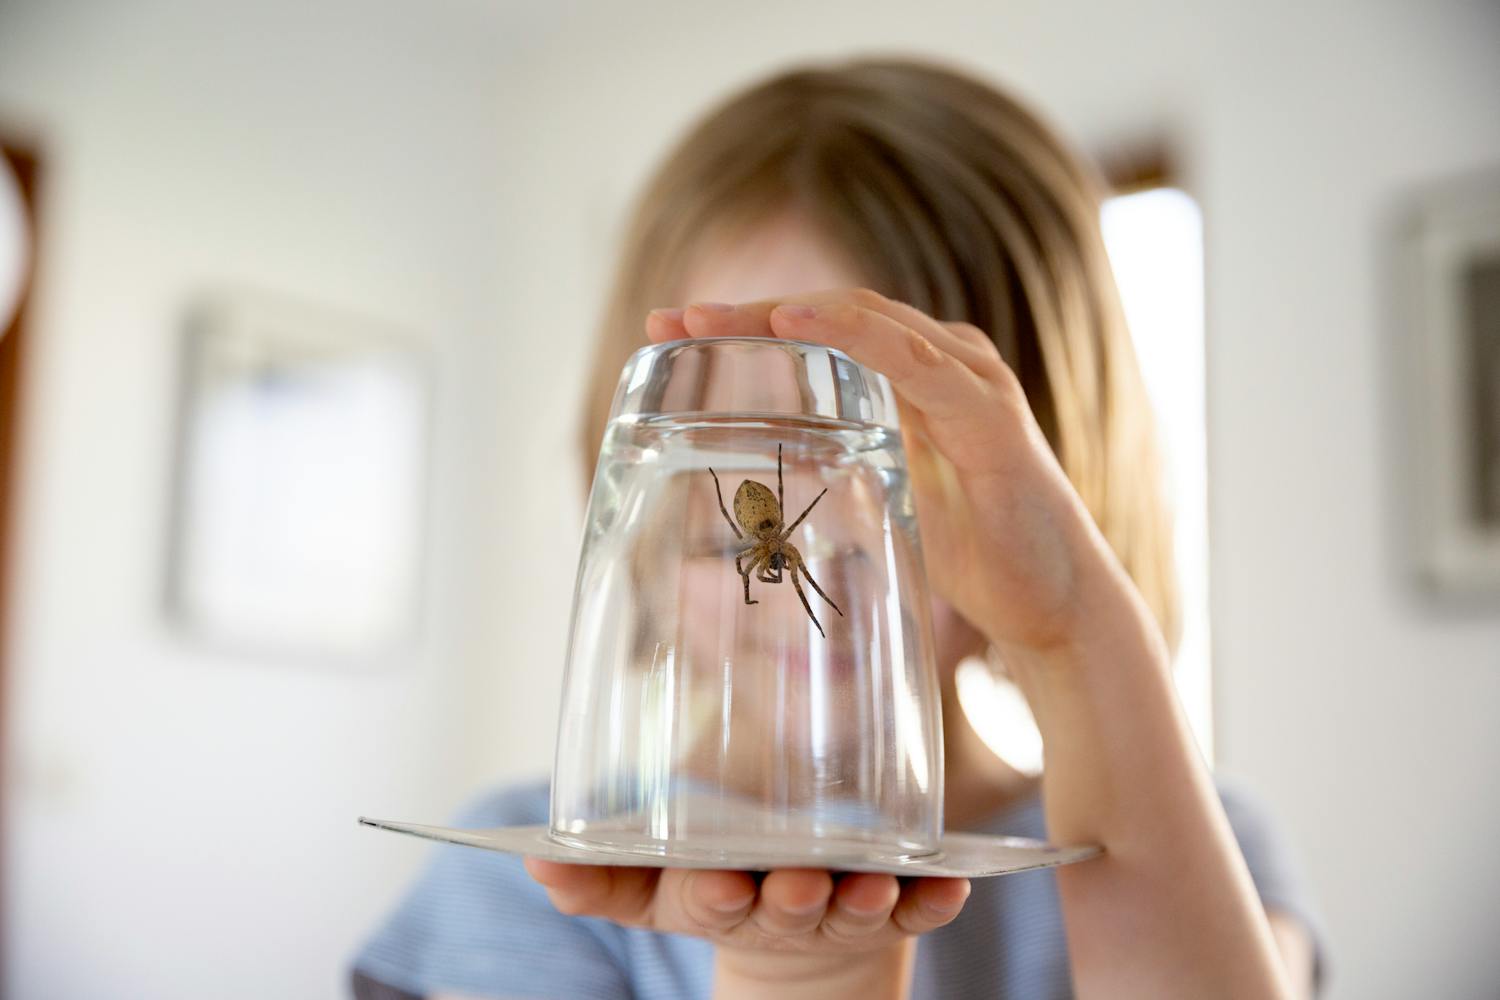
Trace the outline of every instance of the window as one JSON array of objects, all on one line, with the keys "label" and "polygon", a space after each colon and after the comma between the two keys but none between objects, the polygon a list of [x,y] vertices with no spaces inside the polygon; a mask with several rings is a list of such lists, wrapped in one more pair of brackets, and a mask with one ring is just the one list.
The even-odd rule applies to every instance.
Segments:
[{"label": "window", "polygon": [[[1202,217],[1195,201],[1181,190],[1158,185],[1109,199],[1102,210],[1103,231],[1148,392],[1153,405],[1164,462],[1168,500],[1174,515],[1176,564],[1182,599],[1183,631],[1175,665],[1176,681],[1190,721],[1206,758],[1212,763],[1212,716],[1208,606],[1208,555]],[[1015,767],[1031,773],[1041,768],[1041,741],[1019,692],[978,663],[964,663],[957,678],[960,700],[976,730],[991,748]]]}]

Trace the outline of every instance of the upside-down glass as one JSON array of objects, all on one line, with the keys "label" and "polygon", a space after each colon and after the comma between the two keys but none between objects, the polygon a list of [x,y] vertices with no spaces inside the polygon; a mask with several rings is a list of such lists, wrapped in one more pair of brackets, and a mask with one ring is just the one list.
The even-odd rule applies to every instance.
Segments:
[{"label": "upside-down glass", "polygon": [[934,854],[942,836],[942,743],[928,597],[894,396],[887,380],[831,348],[771,338],[721,338],[662,343],[636,352],[622,374],[594,478],[578,572],[552,791],[551,837],[574,847],[728,865],[746,853],[805,865],[810,857],[899,864]]}]

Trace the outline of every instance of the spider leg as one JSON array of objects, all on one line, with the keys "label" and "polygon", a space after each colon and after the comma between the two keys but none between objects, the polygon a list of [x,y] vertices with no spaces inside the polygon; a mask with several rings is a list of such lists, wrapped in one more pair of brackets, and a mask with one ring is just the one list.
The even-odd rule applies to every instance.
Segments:
[{"label": "spider leg", "polygon": [[826,638],[826,634],[811,607],[798,579],[797,562],[790,562],[788,566],[790,578],[796,592],[810,618],[821,635]]},{"label": "spider leg", "polygon": [[[749,605],[759,604],[759,600],[750,600],[750,583],[751,575],[756,569],[758,565],[769,556],[765,553],[757,553],[741,574],[744,586],[744,604]],[[739,564],[738,557],[736,563],[738,570]]]},{"label": "spider leg", "polygon": [[782,565],[784,565],[784,557],[779,561],[776,554],[768,554],[767,559],[761,564],[757,573],[757,580],[768,583],[782,583]]},{"label": "spider leg", "polygon": [[763,544],[758,540],[746,546],[736,553],[735,560],[736,571],[738,575],[746,575],[746,571],[741,566],[741,562],[743,558],[753,553]]},{"label": "spider leg", "polygon": [[725,519],[729,524],[734,533],[737,538],[742,538],[743,536],[738,526],[730,516],[727,511],[722,497],[722,493],[719,481],[714,471],[710,466],[709,471],[714,480],[719,508]]},{"label": "spider leg", "polygon": [[778,507],[778,512],[784,512],[785,508],[783,489],[782,464],[782,445],[778,442],[778,489],[777,493]]},{"label": "spider leg", "polygon": [[791,550],[794,557],[792,562],[794,579],[796,568],[800,567],[802,574],[821,597],[843,618],[843,612],[828,596],[817,583],[808,570],[805,561],[794,547],[788,546]]},{"label": "spider leg", "polygon": [[789,538],[791,534],[795,529],[807,516],[813,508],[827,492],[826,486],[791,525],[784,530],[780,536],[782,540]]}]

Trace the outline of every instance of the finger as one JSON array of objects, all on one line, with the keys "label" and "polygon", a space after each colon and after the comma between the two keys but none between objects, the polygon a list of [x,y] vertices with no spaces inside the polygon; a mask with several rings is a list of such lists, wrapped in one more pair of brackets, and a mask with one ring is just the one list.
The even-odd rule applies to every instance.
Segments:
[{"label": "finger", "polygon": [[755,903],[757,888],[752,875],[741,871],[698,870],[680,873],[680,878],[675,879],[675,895],[683,915],[690,924],[689,930],[724,932],[731,930],[746,919]]},{"label": "finger", "polygon": [[828,937],[838,942],[851,943],[867,939],[885,928],[900,896],[900,886],[894,876],[862,873],[847,874],[840,878],[822,924],[822,932]]},{"label": "finger", "polygon": [[652,309],[647,315],[645,327],[648,338],[653,344],[674,340],[686,339],[689,334],[683,322],[684,310],[676,308]]},{"label": "finger", "polygon": [[886,375],[896,390],[930,417],[946,419],[982,412],[984,383],[975,372],[923,334],[888,315],[847,301],[819,304],[781,304],[771,311],[770,324],[777,336],[814,342],[837,348],[855,360]]},{"label": "finger", "polygon": [[660,869],[565,864],[526,857],[523,862],[528,873],[545,888],[553,906],[566,915],[588,915],[599,916],[625,924],[642,924],[649,920],[651,901]]},{"label": "finger", "polygon": [[688,334],[695,337],[750,336],[774,336],[770,323],[771,312],[779,305],[786,303],[819,305],[849,300],[854,295],[868,295],[875,298],[875,293],[845,289],[829,289],[734,304],[695,302],[686,308],[683,322]]},{"label": "finger", "polygon": [[773,300],[732,305],[721,303],[692,303],[686,308],[683,320],[684,326],[691,337],[726,337],[730,336],[767,337],[773,336],[769,323],[769,314],[776,304]]},{"label": "finger", "polygon": [[941,325],[951,331],[960,339],[972,344],[997,358],[1001,357],[998,345],[990,335],[972,323],[961,321],[941,321]]},{"label": "finger", "polygon": [[858,304],[890,316],[924,335],[939,347],[957,358],[983,377],[990,378],[1003,363],[998,349],[988,335],[972,324],[959,321],[939,321],[917,308],[899,300],[890,299],[866,289],[856,291]]},{"label": "finger", "polygon": [[1003,359],[995,342],[980,328],[966,322],[951,322],[945,321],[940,324],[952,339],[939,345],[960,359],[983,378],[991,379],[1000,375],[1009,366]]},{"label": "finger", "polygon": [[827,871],[810,869],[785,869],[770,872],[761,884],[759,900],[750,917],[763,933],[773,937],[791,937],[814,932],[823,919],[833,887],[831,875]]},{"label": "finger", "polygon": [[1003,365],[998,350],[988,336],[971,324],[960,322],[940,322],[913,306],[866,289],[831,289],[738,304],[712,303],[693,303],[680,313],[681,325],[688,335],[697,337],[744,336],[771,336],[770,317],[774,309],[781,304],[821,305],[849,301],[884,314],[915,330],[983,376],[988,376]]},{"label": "finger", "polygon": [[[994,346],[978,328],[966,323],[938,322],[899,302],[891,302],[889,311],[877,307],[876,311],[888,314],[912,327],[944,351],[957,359],[982,379],[994,380],[1005,366]],[[903,315],[909,311],[926,322],[919,324]],[[979,339],[975,340],[960,331],[966,328],[977,334]]]},{"label": "finger", "polygon": [[[918,410],[930,430],[950,459],[977,470],[988,466],[1003,449],[997,449],[996,437],[1010,423],[981,417],[994,413],[997,400],[1023,421],[1030,414],[1018,381],[983,332],[965,323],[942,324],[917,309],[865,289],[832,289],[737,305],[696,303],[684,310],[683,327],[690,336],[764,335],[763,322],[773,335],[821,343],[838,348],[891,378],[902,401]],[[860,330],[828,331],[829,317],[861,315],[870,317],[865,326],[885,326],[884,335],[856,348],[850,341]],[[824,317],[821,325],[813,319],[800,323],[786,314],[795,307]]]},{"label": "finger", "polygon": [[550,892],[583,896],[588,896],[607,890],[608,870],[602,866],[567,864],[526,857],[522,864],[533,879],[544,886]]},{"label": "finger", "polygon": [[950,922],[959,914],[970,892],[970,884],[967,879],[920,877],[905,886],[892,912],[892,922],[905,932],[914,935],[926,933]]}]

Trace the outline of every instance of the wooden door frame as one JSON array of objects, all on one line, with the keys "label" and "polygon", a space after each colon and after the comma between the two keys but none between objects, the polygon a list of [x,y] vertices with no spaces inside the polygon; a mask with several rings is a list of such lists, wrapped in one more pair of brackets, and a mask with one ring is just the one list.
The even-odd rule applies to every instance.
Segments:
[{"label": "wooden door frame", "polygon": [[[9,772],[9,702],[10,673],[8,660],[15,588],[16,531],[16,498],[20,460],[21,425],[23,421],[29,344],[28,324],[39,240],[37,185],[39,170],[37,154],[25,147],[0,140],[0,154],[16,176],[29,219],[32,236],[31,269],[24,281],[15,314],[0,337],[0,776]],[[4,850],[8,825],[8,798],[0,795],[0,850]],[[7,887],[0,882],[0,900],[5,899]],[[5,955],[0,951],[0,971],[5,967]]]}]

